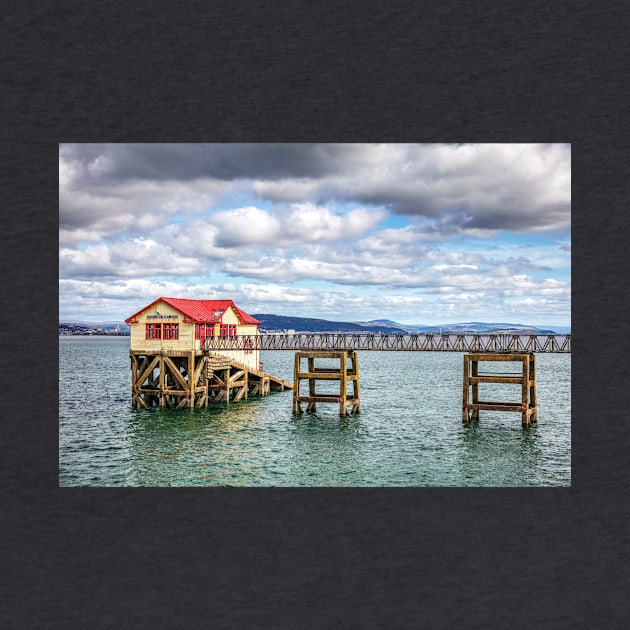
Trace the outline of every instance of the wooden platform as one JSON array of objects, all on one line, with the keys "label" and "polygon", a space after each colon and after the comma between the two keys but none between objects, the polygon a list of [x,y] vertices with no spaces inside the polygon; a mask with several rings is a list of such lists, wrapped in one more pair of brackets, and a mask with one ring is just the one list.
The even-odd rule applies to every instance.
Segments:
[{"label": "wooden platform", "polygon": [[132,375],[132,404],[134,408],[147,408],[154,406],[176,408],[206,408],[209,402],[223,402],[238,401],[253,396],[266,396],[272,391],[281,391],[292,388],[292,384],[265,372],[240,363],[224,355],[205,351],[164,351],[152,354],[130,351]]},{"label": "wooden platform", "polygon": [[[462,414],[462,420],[464,424],[474,421],[479,421],[479,410],[515,411],[521,413],[523,428],[528,427],[537,422],[535,360],[535,353],[474,353],[464,355],[463,403]],[[521,384],[521,402],[479,401],[479,383]],[[496,361],[521,363],[521,371],[517,374],[508,374],[504,373],[494,374],[479,372],[479,362],[495,362]],[[472,390],[472,401],[470,401],[470,394]]]}]

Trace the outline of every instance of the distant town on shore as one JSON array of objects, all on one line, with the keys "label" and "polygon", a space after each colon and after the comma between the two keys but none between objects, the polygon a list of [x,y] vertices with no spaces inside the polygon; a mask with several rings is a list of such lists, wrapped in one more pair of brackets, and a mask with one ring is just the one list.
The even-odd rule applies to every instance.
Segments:
[{"label": "distant town on shore", "polygon": [[[436,325],[407,325],[385,319],[381,319],[364,322],[345,322],[311,318],[282,316],[271,314],[253,314],[261,322],[260,333],[368,333],[401,334],[415,333],[430,334],[536,334],[541,335],[570,333],[570,326],[540,327],[520,324],[506,323],[467,322]],[[131,330],[126,323],[114,322],[59,322],[59,336],[128,336]]]}]

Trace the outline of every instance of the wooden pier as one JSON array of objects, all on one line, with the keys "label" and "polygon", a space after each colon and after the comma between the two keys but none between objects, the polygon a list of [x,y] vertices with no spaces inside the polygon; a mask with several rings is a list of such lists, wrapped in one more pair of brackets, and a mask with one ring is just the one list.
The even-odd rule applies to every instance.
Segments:
[{"label": "wooden pier", "polygon": [[327,351],[340,350],[450,352],[471,352],[475,353],[500,352],[571,353],[571,334],[561,334],[531,335],[500,333],[480,333],[444,334],[419,333],[397,334],[363,333],[266,333],[251,336],[239,335],[231,337],[223,337],[217,336],[206,339],[205,348],[220,352],[250,349],[266,351]]},{"label": "wooden pier", "polygon": [[[522,426],[525,428],[537,422],[536,397],[535,353],[477,353],[464,355],[463,403],[462,416],[463,423],[467,424],[472,421],[479,421],[479,410],[517,411],[522,413]],[[521,402],[491,402],[479,400],[479,383],[494,383],[521,384]],[[523,369],[518,373],[480,373],[479,368],[479,362],[515,362],[520,363]],[[470,401],[470,394],[472,390],[472,401]]]},{"label": "wooden pier", "polygon": [[[360,385],[357,354],[353,351],[316,351],[314,352],[299,352],[295,354],[293,393],[293,414],[302,413],[301,403],[307,403],[307,412],[315,411],[317,402],[339,403],[339,412],[342,417],[348,415],[348,407],[350,407],[350,414],[360,414]],[[339,381],[339,394],[325,393],[317,393],[316,388],[316,380]],[[339,368],[315,366],[315,359],[335,359],[339,361]],[[300,395],[300,383],[303,379],[308,381],[308,395]],[[307,359],[307,370],[302,372],[301,359]],[[352,383],[352,393],[348,395],[347,388],[348,383]],[[348,370],[348,359],[352,366]]]},{"label": "wooden pier", "polygon": [[222,402],[238,401],[253,396],[266,396],[272,391],[280,391],[293,388],[290,383],[261,370],[257,370],[226,356],[206,351],[164,350],[150,353],[145,351],[130,351],[132,378],[132,404],[134,408],[148,408],[154,406],[180,409],[185,408],[206,408],[209,402]]}]

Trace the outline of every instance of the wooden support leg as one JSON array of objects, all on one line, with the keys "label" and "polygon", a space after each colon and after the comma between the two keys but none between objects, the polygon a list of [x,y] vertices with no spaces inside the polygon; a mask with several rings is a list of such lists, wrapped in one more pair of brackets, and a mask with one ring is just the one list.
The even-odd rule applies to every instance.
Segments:
[{"label": "wooden support leg", "polygon": [[358,359],[355,351],[351,354],[352,372],[355,377],[353,381],[353,397],[356,401],[353,406],[352,413],[356,414],[360,414],[361,407],[360,406],[360,383],[359,376]]},{"label": "wooden support leg", "polygon": [[[312,378],[308,378],[309,396],[314,397],[316,394],[316,381]],[[314,373],[314,358],[309,356],[308,361],[308,373]],[[307,412],[312,412],[316,411],[316,403],[313,401],[308,403]]]},{"label": "wooden support leg", "polygon": [[224,380],[225,390],[224,397],[225,401],[229,406],[230,400],[230,387],[231,369],[227,368],[224,372]]},{"label": "wooden support leg", "polygon": [[529,404],[529,356],[524,356],[522,363],[522,424],[523,428],[528,428],[530,423]]},{"label": "wooden support leg", "polygon": [[165,369],[164,358],[160,353],[159,366],[159,407],[165,407],[165,397],[164,393],[165,385]]},{"label": "wooden support leg", "polygon": [[532,408],[532,412],[530,418],[532,423],[537,423],[537,411],[536,388],[535,354],[531,353],[530,357],[529,368],[529,378],[530,382],[529,393],[530,407]]},{"label": "wooden support leg", "polygon": [[299,395],[299,384],[300,360],[298,355],[296,352],[294,359],[294,376],[293,399],[293,414],[301,414],[302,412],[301,406],[298,399]]},{"label": "wooden support leg", "polygon": [[188,377],[187,381],[188,389],[188,406],[190,409],[194,409],[195,403],[195,390],[196,386],[195,379],[195,354],[193,350],[189,355],[188,360]]},{"label": "wooden support leg", "polygon": [[346,390],[347,386],[347,352],[343,352],[340,361],[341,361],[340,372],[340,416],[346,417],[347,413],[347,394]]},{"label": "wooden support leg", "polygon": [[[472,400],[473,404],[479,403],[479,387],[478,383],[474,382],[472,384]],[[477,377],[479,373],[478,368],[479,370],[479,361],[473,358],[471,361],[472,377]]]},{"label": "wooden support leg", "polygon": [[462,420],[463,424],[468,424],[470,420],[468,409],[469,393],[469,380],[470,362],[470,358],[468,355],[464,355],[464,365],[463,388]]}]

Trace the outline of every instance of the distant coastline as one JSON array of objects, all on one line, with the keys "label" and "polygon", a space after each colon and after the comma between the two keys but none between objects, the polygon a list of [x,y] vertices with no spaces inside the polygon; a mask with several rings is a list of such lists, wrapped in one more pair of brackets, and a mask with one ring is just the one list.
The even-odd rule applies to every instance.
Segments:
[{"label": "distant coastline", "polygon": [[68,322],[59,322],[59,336],[130,336],[129,326],[125,324],[106,324],[96,323],[92,324]]},{"label": "distant coastline", "polygon": [[[260,333],[334,333],[357,334],[368,333],[401,334],[510,334],[528,335],[571,334],[570,326],[545,327],[508,323],[467,322],[436,325],[407,325],[387,320],[374,320],[366,322],[347,322],[310,318],[282,316],[269,314],[255,314],[254,316],[261,321]],[[59,336],[130,336],[130,330],[126,323],[112,322],[59,322]]]}]

